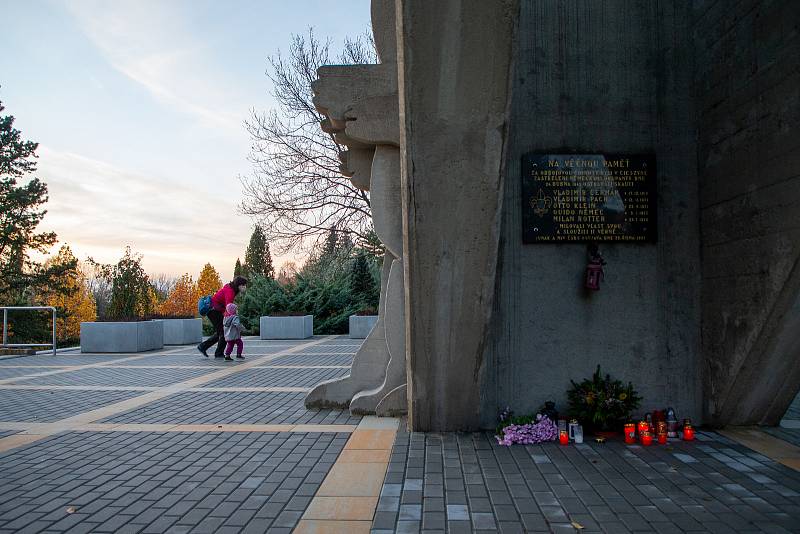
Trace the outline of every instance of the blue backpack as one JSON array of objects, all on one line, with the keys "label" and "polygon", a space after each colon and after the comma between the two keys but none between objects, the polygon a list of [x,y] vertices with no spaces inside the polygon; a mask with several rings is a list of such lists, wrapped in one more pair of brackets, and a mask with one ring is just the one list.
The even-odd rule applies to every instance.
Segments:
[{"label": "blue backpack", "polygon": [[198,304],[198,312],[200,316],[206,316],[208,312],[212,309],[212,296],[204,296],[199,299]]}]

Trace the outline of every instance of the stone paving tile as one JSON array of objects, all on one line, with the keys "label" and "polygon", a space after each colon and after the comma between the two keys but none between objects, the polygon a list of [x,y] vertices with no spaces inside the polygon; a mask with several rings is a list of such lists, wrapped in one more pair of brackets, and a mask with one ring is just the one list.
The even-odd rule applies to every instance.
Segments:
[{"label": "stone paving tile", "polygon": [[268,365],[302,365],[306,366],[323,365],[351,366],[354,357],[350,354],[319,354],[297,353],[276,358],[270,361]]},{"label": "stone paving tile", "polygon": [[339,433],[298,434],[282,433],[160,433],[73,432],[54,436],[30,445],[0,454],[0,531],[39,532],[167,532],[262,532],[294,527],[310,497],[322,481],[350,435]]},{"label": "stone paving tile", "polygon": [[0,421],[37,422],[51,422],[85,412],[127,399],[142,395],[144,392],[130,391],[89,391],[43,390],[0,390]]},{"label": "stone paving tile", "polygon": [[169,373],[156,369],[135,369],[107,367],[83,369],[56,374],[26,379],[12,382],[26,385],[115,386],[164,386],[174,384],[215,371],[213,368],[200,369],[170,369]]},{"label": "stone paving tile", "polygon": [[304,405],[305,392],[212,392],[192,391],[175,394],[133,410],[98,421],[104,423],[147,423],[170,424],[235,424],[239,423],[262,424],[357,424],[361,417],[351,416],[348,411],[332,410],[307,410]]},{"label": "stone paving tile", "polygon": [[29,367],[0,367],[0,380],[38,374],[44,372],[55,370],[58,369],[44,368],[40,366],[31,366]]},{"label": "stone paving tile", "polygon": [[119,361],[132,356],[140,356],[140,354],[100,355],[91,354],[85,355],[78,353],[72,354],[59,354],[55,356],[51,354],[43,355],[25,356],[0,360],[0,368],[7,366],[58,366],[65,367]]},{"label": "stone paving tile", "polygon": [[0,430],[0,438],[2,438],[10,436],[15,434],[19,432],[15,430]]},{"label": "stone paving tile", "polygon": [[573,522],[583,527],[581,532],[800,532],[800,473],[713,433],[699,433],[696,443],[673,441],[667,446],[629,446],[613,441],[603,445],[592,443],[564,447],[554,444],[502,447],[487,433],[462,434],[410,433],[401,430],[396,439],[372,528],[374,532],[392,531],[419,532],[429,528],[442,531],[445,522],[450,532],[493,530],[504,532],[575,532]]},{"label": "stone paving tile", "polygon": [[349,374],[350,369],[324,369],[316,368],[294,369],[270,368],[252,368],[205,384],[206,387],[272,387],[276,386],[291,387],[304,387],[311,388],[321,382]]},{"label": "stone paving tile", "polygon": [[304,354],[354,354],[359,347],[348,344],[329,343],[331,344],[322,344],[310,347],[304,348],[302,352]]},{"label": "stone paving tile", "polygon": [[776,427],[762,427],[762,430],[778,438],[800,447],[800,394],[798,394],[788,409],[782,420],[782,424],[788,424],[792,427],[786,427],[782,426]]}]

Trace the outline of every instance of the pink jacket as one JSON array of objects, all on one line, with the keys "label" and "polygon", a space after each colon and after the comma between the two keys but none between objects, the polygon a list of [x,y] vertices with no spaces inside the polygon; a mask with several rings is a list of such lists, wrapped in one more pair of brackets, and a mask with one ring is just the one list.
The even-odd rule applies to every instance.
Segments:
[{"label": "pink jacket", "polygon": [[228,304],[233,302],[236,295],[234,290],[229,284],[225,284],[221,289],[212,296],[212,305],[214,309],[220,312],[223,312]]}]

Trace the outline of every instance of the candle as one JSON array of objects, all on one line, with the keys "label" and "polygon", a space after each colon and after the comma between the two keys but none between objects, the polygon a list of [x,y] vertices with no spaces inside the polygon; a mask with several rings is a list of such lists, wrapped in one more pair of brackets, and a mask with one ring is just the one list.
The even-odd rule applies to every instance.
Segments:
[{"label": "candle", "polygon": [[656,432],[657,440],[659,444],[667,444],[667,425],[665,421],[658,421],[656,424]]},{"label": "candle", "polygon": [[559,441],[561,445],[568,445],[569,443],[569,436],[567,430],[561,430],[559,433]]},{"label": "candle", "polygon": [[635,443],[636,431],[636,425],[633,423],[626,423],[624,426],[624,439],[626,444],[631,444]]},{"label": "candle", "polygon": [[691,423],[690,419],[685,419],[684,422],[683,435],[683,440],[688,441],[694,440],[694,430]]},{"label": "candle", "polygon": [[643,432],[649,432],[650,428],[649,429],[649,424],[646,420],[641,420],[638,424],[638,431],[640,436],[641,436]]},{"label": "candle", "polygon": [[640,434],[640,436],[641,444],[644,446],[648,446],[652,444],[652,435],[649,431],[645,431]]}]

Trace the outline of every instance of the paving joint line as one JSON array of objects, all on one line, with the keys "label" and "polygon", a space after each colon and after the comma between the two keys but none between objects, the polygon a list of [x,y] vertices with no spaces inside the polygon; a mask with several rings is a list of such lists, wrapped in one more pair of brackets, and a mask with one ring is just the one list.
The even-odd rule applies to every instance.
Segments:
[{"label": "paving joint line", "polygon": [[[85,369],[106,367],[114,363],[125,361],[131,361],[140,359],[155,355],[156,354],[142,354],[119,359],[81,365],[63,366],[53,370],[19,377],[15,377],[4,379],[0,379],[0,385],[8,384],[23,380],[27,380],[40,377],[48,376]],[[181,348],[157,353],[166,355],[184,349]]]},{"label": "paving joint line", "polygon": [[[264,361],[295,353],[303,349],[321,344],[335,336],[325,336],[310,342],[299,344],[282,351],[230,367],[223,368],[216,372],[210,373],[196,377],[174,384],[161,387],[157,390],[148,392],[144,394],[53,422],[40,424],[35,433],[27,431],[0,439],[0,452],[4,452],[22,445],[31,443],[57,433],[71,430],[89,423],[146,405],[176,393],[182,392],[209,382],[220,379],[256,366]],[[101,367],[103,363],[92,364],[93,367]],[[130,357],[134,359],[146,357],[151,355]],[[184,347],[174,350],[186,350]]]}]

